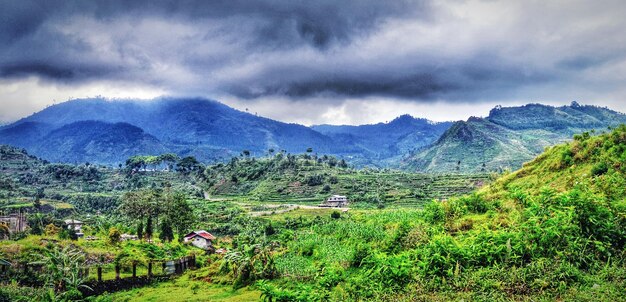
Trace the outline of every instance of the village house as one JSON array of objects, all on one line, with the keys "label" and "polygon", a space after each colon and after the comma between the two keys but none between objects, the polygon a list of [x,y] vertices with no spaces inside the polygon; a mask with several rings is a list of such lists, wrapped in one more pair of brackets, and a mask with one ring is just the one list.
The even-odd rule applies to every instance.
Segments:
[{"label": "village house", "polygon": [[122,241],[134,240],[138,240],[139,239],[137,235],[123,234],[121,234],[120,239]]},{"label": "village house", "polygon": [[348,200],[346,196],[340,195],[332,195],[323,203],[319,206],[326,207],[344,207],[348,205]]},{"label": "village house", "polygon": [[213,235],[203,230],[194,231],[184,236],[184,242],[190,242],[194,246],[206,250],[212,249],[212,241],[216,239]]},{"label": "village house", "polygon": [[28,226],[27,223],[26,218],[24,214],[20,212],[21,213],[14,213],[9,215],[1,216],[0,217],[0,223],[2,223],[6,224],[8,228],[10,233],[14,233],[21,232],[25,231]]},{"label": "village house", "polygon": [[72,219],[68,219],[64,221],[64,222],[69,230],[73,230],[76,234],[79,237],[83,237],[84,235],[82,232],[82,228],[83,222],[76,220]]}]

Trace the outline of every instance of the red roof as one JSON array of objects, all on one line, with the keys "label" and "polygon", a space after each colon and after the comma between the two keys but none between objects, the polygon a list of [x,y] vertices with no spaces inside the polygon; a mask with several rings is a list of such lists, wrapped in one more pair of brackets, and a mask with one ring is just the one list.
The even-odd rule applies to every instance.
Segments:
[{"label": "red roof", "polygon": [[208,240],[215,240],[216,238],[211,234],[206,231],[202,230],[198,231],[195,231],[188,234],[183,238],[189,239],[199,236]]}]

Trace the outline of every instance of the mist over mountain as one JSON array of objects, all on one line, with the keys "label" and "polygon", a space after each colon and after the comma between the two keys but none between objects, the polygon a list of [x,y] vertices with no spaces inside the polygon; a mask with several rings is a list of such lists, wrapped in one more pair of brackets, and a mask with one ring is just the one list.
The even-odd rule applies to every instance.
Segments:
[{"label": "mist over mountain", "polygon": [[505,169],[517,169],[543,151],[545,147],[571,140],[574,134],[592,130],[603,131],[626,122],[626,115],[609,109],[595,106],[582,106],[575,102],[569,106],[555,107],[539,104],[530,104],[519,107],[497,107],[490,111],[489,117],[483,118],[472,117],[466,121],[460,121],[451,126],[433,145],[411,155],[403,160],[401,168],[420,171],[462,171],[466,172],[489,171],[499,171]]}]

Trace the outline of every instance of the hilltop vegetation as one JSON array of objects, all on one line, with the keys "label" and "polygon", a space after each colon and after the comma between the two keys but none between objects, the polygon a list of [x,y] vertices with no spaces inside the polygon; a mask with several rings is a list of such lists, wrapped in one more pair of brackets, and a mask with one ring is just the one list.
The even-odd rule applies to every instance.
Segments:
[{"label": "hilltop vegetation", "polygon": [[541,153],[546,147],[571,140],[574,134],[592,130],[602,131],[626,122],[626,115],[604,108],[592,106],[582,106],[575,102],[570,106],[555,107],[538,104],[531,104],[520,107],[494,108],[486,118],[473,117],[465,121],[455,123],[431,146],[419,151],[404,159],[401,165],[407,170],[428,171],[463,171],[467,172],[515,170]]},{"label": "hilltop vegetation", "polygon": [[485,174],[444,174],[438,175],[430,174],[414,174],[388,170],[357,170],[349,168],[345,160],[339,160],[331,156],[319,156],[309,153],[297,155],[279,153],[277,155],[265,158],[255,158],[241,157],[233,158],[229,163],[210,166],[204,171],[208,187],[207,192],[215,197],[239,196],[251,201],[274,202],[311,202],[316,204],[326,199],[331,194],[345,194],[353,202],[382,207],[387,205],[420,206],[433,199],[443,199],[467,193],[489,181],[492,176]]}]

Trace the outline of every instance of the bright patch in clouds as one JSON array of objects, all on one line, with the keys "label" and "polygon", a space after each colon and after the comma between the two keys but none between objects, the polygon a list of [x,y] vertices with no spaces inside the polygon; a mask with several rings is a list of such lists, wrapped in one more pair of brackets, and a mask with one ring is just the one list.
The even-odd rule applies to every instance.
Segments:
[{"label": "bright patch in clouds", "polygon": [[3,109],[0,112],[0,121],[5,122],[9,122],[31,114],[40,110],[47,106],[75,98],[80,98],[101,96],[112,99],[120,98],[128,98],[149,100],[168,93],[164,90],[154,87],[142,87],[135,84],[131,84],[116,82],[105,82],[91,83],[80,85],[73,85],[69,87],[39,80],[34,77],[20,80],[0,80],[0,100]]}]

